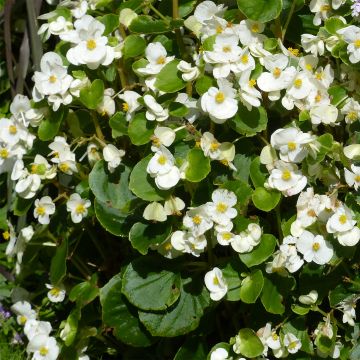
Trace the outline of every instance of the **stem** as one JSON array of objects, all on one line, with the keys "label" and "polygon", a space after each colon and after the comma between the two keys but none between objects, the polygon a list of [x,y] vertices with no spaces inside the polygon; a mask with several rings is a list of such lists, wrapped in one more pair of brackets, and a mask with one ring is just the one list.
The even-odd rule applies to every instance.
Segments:
[{"label": "stem", "polygon": [[281,39],[284,40],[285,35],[290,22],[293,14],[295,10],[296,5],[296,1],[294,0],[293,0],[288,16],[285,24],[282,31],[282,35]]},{"label": "stem", "polygon": [[276,219],[277,224],[278,232],[280,243],[282,243],[283,238],[283,234],[281,224],[281,218],[280,209],[281,201],[279,201],[279,202],[275,209]]},{"label": "stem", "polygon": [[94,235],[94,234],[91,230],[88,225],[85,225],[91,240],[103,259],[105,261],[106,261],[108,257],[107,256],[102,248],[98,242],[98,240]]},{"label": "stem", "polygon": [[100,125],[97,118],[96,114],[93,113],[92,116],[93,121],[95,128],[96,133],[98,138],[103,142],[104,142],[104,136],[101,129]]},{"label": "stem", "polygon": [[122,88],[126,88],[127,86],[127,81],[126,74],[124,70],[124,65],[122,57],[120,60],[119,58],[119,63],[118,72],[120,79],[121,86]]},{"label": "stem", "polygon": [[121,24],[119,26],[119,31],[124,41],[127,36],[124,26]]},{"label": "stem", "polygon": [[168,24],[170,24],[169,20],[151,4],[147,5],[149,6],[149,8],[163,20]]},{"label": "stem", "polygon": [[[183,40],[183,38],[181,32],[179,28],[178,28],[176,29],[175,30],[176,40],[179,48],[180,54],[183,59],[185,59],[186,55],[185,46]],[[172,0],[172,8],[173,12],[172,12],[174,20],[179,19],[179,9],[178,0]]]},{"label": "stem", "polygon": [[275,24],[274,35],[278,38],[282,39],[282,29],[280,17],[277,17],[275,20]]},{"label": "stem", "polygon": [[189,97],[192,97],[192,84],[191,82],[187,82],[186,85],[186,92]]},{"label": "stem", "polygon": [[71,261],[73,264],[77,269],[84,277],[85,279],[89,279],[90,277],[90,272],[86,265],[78,257],[74,255],[71,259]]}]

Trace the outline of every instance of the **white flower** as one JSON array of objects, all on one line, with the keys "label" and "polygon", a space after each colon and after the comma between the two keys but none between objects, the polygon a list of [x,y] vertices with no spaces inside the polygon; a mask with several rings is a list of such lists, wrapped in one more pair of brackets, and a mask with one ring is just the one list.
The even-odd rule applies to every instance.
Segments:
[{"label": "white flower", "polygon": [[334,106],[330,104],[323,104],[321,105],[312,107],[310,111],[310,115],[311,121],[314,125],[317,125],[321,123],[326,124],[332,125],[335,124],[338,118],[338,109]]},{"label": "white flower", "polygon": [[260,243],[261,239],[262,231],[261,227],[257,224],[253,223],[250,223],[245,231],[243,231],[237,236],[234,239],[231,243],[231,247],[237,252],[240,253],[244,253],[249,252],[256,246]]},{"label": "white flower", "polygon": [[14,118],[9,119],[5,118],[1,118],[3,119],[0,119],[0,135],[1,143],[4,143],[12,146],[17,144],[21,142],[22,140],[26,139],[28,132],[27,130],[22,123],[18,123]]},{"label": "white flower", "polygon": [[206,205],[206,210],[211,219],[216,223],[225,226],[231,221],[231,219],[235,218],[237,214],[237,210],[232,207],[237,204],[237,199],[236,194],[232,192],[225,189],[216,189],[212,194],[212,198],[213,202],[208,202]]},{"label": "white flower", "polygon": [[287,349],[289,353],[294,354],[298,352],[302,345],[300,339],[298,339],[295,335],[291,333],[286,333],[288,334],[285,334],[283,342]]},{"label": "white flower", "polygon": [[340,109],[341,114],[345,115],[345,121],[348,125],[354,122],[359,119],[360,115],[360,104],[352,98],[349,98],[346,102],[344,106]]},{"label": "white flower", "polygon": [[360,229],[356,226],[355,225],[352,229],[344,232],[338,233],[335,234],[340,244],[344,246],[353,246],[357,244],[359,242],[360,238]]},{"label": "white flower", "polygon": [[163,108],[155,99],[152,95],[151,95],[146,94],[143,98],[146,106],[147,106],[146,117],[149,121],[153,121],[155,120],[159,122],[165,121],[169,116],[168,110]]},{"label": "white flower", "polygon": [[171,196],[170,198],[165,201],[164,206],[164,210],[167,216],[168,215],[181,215],[181,209],[182,211],[185,207],[185,204],[183,200],[178,197]]},{"label": "white flower", "polygon": [[86,199],[82,199],[80,195],[76,193],[72,193],[70,197],[66,204],[67,208],[67,211],[71,213],[71,218],[74,223],[80,223],[84,217],[86,217],[88,213],[88,209],[91,205],[91,204],[90,200]]},{"label": "white flower", "polygon": [[156,151],[154,155],[150,160],[147,166],[147,172],[153,177],[164,174],[168,173],[172,168],[174,165],[175,160],[173,156],[169,150],[165,147],[165,146],[161,145],[160,146]]},{"label": "white flower", "polygon": [[345,180],[347,184],[351,187],[354,187],[356,191],[357,191],[360,185],[360,167],[356,166],[352,164],[351,167],[352,172],[345,168],[344,170]]},{"label": "white flower", "polygon": [[199,236],[204,234],[208,230],[212,228],[213,222],[209,216],[206,206],[203,205],[196,208],[191,209],[187,211],[185,217],[184,215],[183,222],[184,226],[188,228],[192,232],[194,236]]},{"label": "white flower", "polygon": [[204,250],[207,245],[206,239],[204,235],[195,236],[192,233],[183,231],[175,231],[171,237],[171,244],[174,249],[183,253],[188,253],[194,256],[198,257]]},{"label": "white flower", "polygon": [[[49,39],[51,35],[56,35],[58,36],[72,29],[72,24],[71,22],[66,20],[63,16],[59,16],[55,19],[51,19],[51,21],[47,23],[42,24],[38,31],[38,35],[45,34],[44,36],[45,40]],[[39,19],[44,18],[41,16],[37,18]]]},{"label": "white flower", "polygon": [[276,130],[271,136],[271,145],[277,150],[281,153],[279,155],[281,160],[288,162],[292,162],[299,163],[307,156],[308,152],[306,145],[314,141],[314,137],[308,133],[305,133],[298,129],[294,127],[288,127],[290,128],[280,129]]},{"label": "white flower", "polygon": [[205,132],[202,136],[200,140],[200,146],[203,151],[205,156],[209,157],[214,160],[220,159],[219,158],[221,154],[220,149],[221,143],[216,140],[213,134],[209,132]]},{"label": "white flower", "polygon": [[32,360],[57,360],[60,350],[55,338],[42,334],[40,334],[33,337],[29,342],[27,349],[27,353],[33,353]]},{"label": "white flower", "polygon": [[144,219],[145,219],[149,221],[157,221],[162,222],[166,221],[167,217],[167,215],[163,206],[163,205],[157,202],[153,202],[148,204],[144,210],[143,215]]},{"label": "white flower", "polygon": [[228,358],[228,351],[226,349],[222,348],[218,348],[213,351],[212,351],[210,356],[210,360],[227,360]]},{"label": "white flower", "polygon": [[305,230],[300,236],[296,243],[297,250],[302,254],[306,262],[315,262],[316,264],[323,265],[330,261],[334,253],[333,249],[330,243],[326,241],[322,235],[315,235],[310,232]]},{"label": "white flower", "polygon": [[197,20],[201,23],[203,24],[210,20],[216,16],[222,17],[223,13],[224,13],[225,9],[223,4],[217,5],[212,1],[203,1],[195,8],[194,15]]},{"label": "white flower", "polygon": [[129,26],[134,19],[138,17],[138,15],[136,12],[129,8],[125,8],[120,11],[120,15],[119,17],[120,23],[126,27],[130,27]]},{"label": "white flower", "polygon": [[117,149],[114,145],[110,144],[107,144],[103,149],[103,155],[104,159],[107,163],[109,172],[113,173],[118,166],[120,165],[122,158],[125,154],[125,151],[121,149]]},{"label": "white flower", "polygon": [[134,113],[142,107],[140,103],[139,105],[138,99],[141,97],[137,92],[133,91],[127,90],[122,94],[118,95],[119,98],[125,102],[122,105],[122,109],[126,114],[126,120],[129,121],[133,118]]},{"label": "white flower", "polygon": [[304,189],[307,184],[307,178],[300,172],[295,164],[287,163],[280,160],[275,163],[275,168],[270,172],[270,176],[267,181],[266,185],[270,188],[279,190],[286,196],[292,196],[299,193]]},{"label": "white flower", "polygon": [[28,320],[32,319],[36,319],[37,316],[36,311],[31,308],[31,304],[29,302],[25,301],[19,301],[17,302],[11,306],[11,310],[17,315],[17,323],[20,325],[25,325]]},{"label": "white flower", "polygon": [[86,13],[88,9],[88,2],[85,0],[81,0],[76,3],[75,3],[73,8],[71,9],[71,13],[74,17],[78,19],[84,16]]},{"label": "white flower", "polygon": [[194,99],[189,97],[186,93],[178,93],[177,97],[176,97],[175,101],[184,105],[188,108],[188,114],[184,116],[187,121],[192,124],[199,116],[200,115],[200,111],[198,107],[198,101]]},{"label": "white flower", "polygon": [[349,55],[349,59],[351,63],[358,63],[360,60],[360,28],[356,26],[352,25],[349,26],[341,29],[336,32],[341,35],[346,43],[348,43],[347,50],[347,51]]},{"label": "white flower", "polygon": [[351,211],[347,207],[343,206],[339,208],[338,208],[334,214],[328,219],[326,226],[326,228],[329,233],[333,233],[344,232],[350,230],[356,225],[356,221],[353,218]]},{"label": "white flower", "polygon": [[35,206],[34,213],[34,217],[37,218],[40,224],[49,224],[50,221],[49,216],[55,213],[55,209],[56,209],[55,205],[52,200],[50,196],[45,196],[40,199],[36,199],[34,204]]},{"label": "white flower", "polygon": [[69,62],[74,65],[87,65],[88,68],[92,69],[96,69],[101,65],[107,66],[111,64],[115,56],[114,48],[107,45],[108,41],[107,37],[102,35],[105,29],[105,25],[100,22],[89,15],[85,15],[85,16],[75,21],[74,26],[76,28],[68,33],[72,33],[66,36],[68,37],[62,36],[63,39],[76,44],[74,47],[69,49],[66,56]]},{"label": "white flower", "polygon": [[355,324],[354,320],[356,319],[356,312],[355,310],[357,301],[360,299],[360,295],[353,294],[346,298],[337,305],[337,309],[338,307],[342,312],[343,310],[343,320],[342,318],[343,323],[348,323],[350,326],[354,326]]},{"label": "white flower", "polygon": [[103,116],[107,115],[105,116],[111,117],[115,112],[115,102],[112,97],[114,96],[114,90],[111,88],[109,88],[104,90],[104,95],[103,99],[99,105],[97,107],[97,112]]},{"label": "white flower", "polygon": [[261,104],[262,96],[260,92],[255,88],[256,80],[250,79],[251,73],[251,69],[246,71],[242,72],[239,81],[240,88],[239,95],[241,101],[246,107],[250,112],[253,106],[258,108]]},{"label": "white flower", "polygon": [[169,147],[174,141],[176,136],[176,132],[172,129],[168,127],[165,127],[157,126],[154,131],[154,134],[151,139],[153,144],[151,148],[152,150],[156,152],[158,148],[162,145],[166,147]]},{"label": "white flower", "polygon": [[303,71],[298,73],[297,74],[292,80],[287,90],[287,95],[288,95],[298,100],[306,98],[310,93],[314,85],[311,83],[309,74],[307,71]]},{"label": "white flower", "polygon": [[22,121],[24,126],[28,126],[28,121],[26,118],[26,112],[31,109],[31,106],[30,101],[28,97],[20,94],[17,94],[14,98],[10,105],[10,111],[16,119],[18,121]]},{"label": "white flower", "polygon": [[182,72],[182,79],[187,82],[196,80],[200,73],[199,68],[198,70],[197,66],[192,67],[191,64],[183,60],[181,60],[177,66],[177,69]]},{"label": "white flower", "polygon": [[[89,163],[92,166],[94,166],[97,161],[101,159],[100,152],[99,154],[99,149],[98,145],[95,144],[90,142],[87,147],[86,154],[85,152],[84,156],[87,156]],[[81,158],[80,160],[82,160]]]},{"label": "white flower", "polygon": [[313,20],[313,24],[317,26],[321,24],[322,20],[326,20],[329,16],[329,12],[331,11],[331,6],[329,2],[329,0],[311,0],[309,7],[311,12],[315,13],[314,19]]},{"label": "white flower", "polygon": [[46,321],[39,321],[35,319],[28,319],[25,324],[24,328],[24,332],[28,339],[29,340],[30,340],[35,336],[42,334],[48,336],[52,330],[52,327],[50,323]]},{"label": "white flower", "polygon": [[228,119],[234,116],[238,109],[238,104],[235,98],[236,92],[233,88],[230,82],[225,79],[218,79],[218,88],[212,86],[201,98],[201,107],[204,112],[208,113],[210,117],[215,123],[222,124]]},{"label": "white flower", "polygon": [[264,30],[265,28],[265,24],[255,21],[247,19],[248,20],[242,20],[239,25],[239,26],[236,27],[236,32],[239,37],[241,43],[246,46],[252,46],[255,44],[262,44],[262,43],[266,38],[267,37],[261,34]]},{"label": "white flower", "polygon": [[325,48],[324,42],[321,38],[321,37],[309,34],[302,34],[301,37],[301,43],[303,48],[305,52],[310,52],[312,55],[317,56],[321,56],[324,54]]},{"label": "white flower", "polygon": [[49,300],[54,303],[62,302],[65,298],[66,291],[65,290],[62,286],[54,286],[50,284],[46,284],[46,286],[49,290],[47,294]]},{"label": "white flower", "polygon": [[216,267],[210,271],[205,274],[205,279],[204,277],[206,287],[210,292],[210,298],[215,301],[218,301],[226,295],[228,288],[227,284],[220,269]]},{"label": "white flower", "polygon": [[311,305],[315,304],[318,298],[318,292],[315,290],[311,290],[308,294],[304,295],[301,295],[299,298],[299,302],[306,305]]}]

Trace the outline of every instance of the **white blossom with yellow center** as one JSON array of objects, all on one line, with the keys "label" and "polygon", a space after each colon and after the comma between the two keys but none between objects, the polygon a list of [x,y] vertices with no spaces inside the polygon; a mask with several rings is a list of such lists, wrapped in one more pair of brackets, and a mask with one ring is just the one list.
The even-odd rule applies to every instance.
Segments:
[{"label": "white blossom with yellow center", "polygon": [[70,212],[71,218],[74,223],[80,223],[84,217],[86,217],[88,213],[88,209],[91,205],[91,204],[90,200],[86,199],[82,199],[80,195],[76,193],[73,193],[69,198],[66,204],[67,207],[67,211]]},{"label": "white blossom with yellow center", "polygon": [[358,63],[360,60],[360,28],[354,25],[350,25],[337,31],[337,34],[341,35],[344,41],[348,44],[347,49],[347,51],[349,55],[349,59],[351,63]]},{"label": "white blossom with yellow center", "polygon": [[137,100],[141,97],[137,92],[129,90],[125,90],[123,93],[118,95],[118,96],[122,101],[123,99],[122,109],[125,113],[126,120],[129,121],[133,118],[135,112],[141,108],[143,106]]},{"label": "white blossom with yellow center", "polygon": [[226,281],[223,275],[221,270],[219,268],[215,267],[210,271],[205,274],[205,279],[204,277],[205,285],[210,293],[210,298],[215,301],[219,301],[221,299],[226,295],[228,288]]},{"label": "white blossom with yellow center", "polygon": [[35,206],[34,211],[34,217],[38,220],[40,224],[49,224],[50,220],[50,215],[54,214],[55,212],[55,205],[52,200],[50,196],[45,196],[40,199],[36,199],[34,205]]},{"label": "white blossom with yellow center", "polygon": [[201,253],[203,253],[207,245],[207,241],[204,235],[195,236],[192,232],[180,231],[175,231],[171,237],[171,246],[176,250],[182,253],[188,253],[194,256],[199,257]]},{"label": "white blossom with yellow center", "polygon": [[198,207],[188,210],[185,215],[183,219],[183,223],[186,228],[196,237],[203,235],[207,231],[213,227],[213,222],[208,213],[206,205],[203,205]]},{"label": "white blossom with yellow center", "polygon": [[237,215],[237,211],[234,207],[237,203],[237,198],[235,194],[231,191],[224,189],[216,189],[212,194],[212,202],[206,203],[206,210],[212,220],[213,221],[218,224],[224,226],[228,225],[231,221]]},{"label": "white blossom with yellow center", "polygon": [[54,303],[61,302],[65,299],[65,296],[66,292],[62,285],[59,285],[55,286],[50,284],[46,284],[46,286],[49,290],[47,294],[49,300]]},{"label": "white blossom with yellow center", "polygon": [[60,350],[54,337],[49,337],[48,335],[40,333],[32,338],[29,342],[27,348],[27,352],[33,354],[32,359],[39,360],[57,360]]}]

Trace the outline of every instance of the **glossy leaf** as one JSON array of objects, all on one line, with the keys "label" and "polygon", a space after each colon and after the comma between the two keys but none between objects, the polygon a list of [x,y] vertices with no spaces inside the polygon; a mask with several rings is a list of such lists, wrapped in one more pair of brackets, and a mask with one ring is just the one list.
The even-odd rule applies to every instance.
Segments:
[{"label": "glossy leaf", "polygon": [[175,59],[165,65],[156,77],[155,87],[159,90],[168,93],[173,93],[183,89],[186,85],[185,81],[181,78],[181,72],[177,68],[178,63],[179,65],[180,60]]}]

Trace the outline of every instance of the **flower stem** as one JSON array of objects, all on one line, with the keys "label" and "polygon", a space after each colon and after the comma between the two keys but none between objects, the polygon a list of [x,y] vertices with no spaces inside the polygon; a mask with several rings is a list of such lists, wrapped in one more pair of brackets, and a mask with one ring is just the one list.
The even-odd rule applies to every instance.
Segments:
[{"label": "flower stem", "polygon": [[163,20],[168,24],[170,24],[169,20],[167,19],[169,18],[167,18],[151,4],[147,5],[149,6],[149,8]]},{"label": "flower stem", "polygon": [[278,234],[280,242],[281,244],[283,239],[283,234],[281,224],[281,216],[280,211],[281,201],[279,201],[279,202],[275,209],[276,221],[277,222]]},{"label": "flower stem", "polygon": [[292,16],[295,10],[296,4],[296,2],[297,1],[293,0],[288,16],[285,24],[282,30],[282,36],[281,38],[283,41],[288,27],[290,23]]},{"label": "flower stem", "polygon": [[103,142],[104,142],[104,136],[101,129],[99,122],[95,113],[93,113],[92,116],[93,121],[96,133],[98,138]]}]

